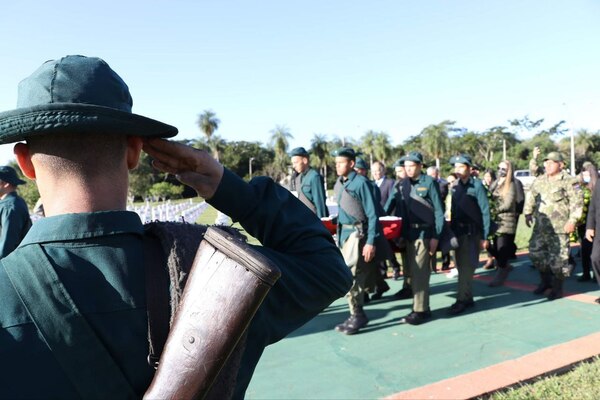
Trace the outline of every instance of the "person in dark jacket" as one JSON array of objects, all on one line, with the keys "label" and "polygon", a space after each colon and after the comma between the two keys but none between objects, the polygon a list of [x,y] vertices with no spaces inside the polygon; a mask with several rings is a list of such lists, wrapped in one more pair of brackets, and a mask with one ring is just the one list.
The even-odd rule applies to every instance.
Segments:
[{"label": "person in dark jacket", "polygon": [[[138,215],[126,210],[129,170],[137,165],[143,148],[154,160],[153,165],[161,171],[173,174],[182,182],[194,188],[207,202],[228,215],[263,244],[253,248],[276,264],[282,275],[267,295],[247,329],[246,345],[241,352],[238,366],[233,365],[226,371],[229,377],[226,397],[242,398],[265,347],[280,340],[315,316],[334,300],[344,295],[351,285],[351,276],[331,236],[316,216],[288,191],[268,178],[258,177],[247,183],[220,164],[207,153],[163,138],[175,136],[178,130],[170,125],[132,113],[132,99],[127,85],[102,59],[82,56],[68,56],[45,63],[19,85],[18,109],[0,113],[0,144],[18,142],[14,148],[18,163],[25,176],[36,179],[46,216],[33,225],[17,249],[0,261],[0,357],[7,366],[0,375],[0,398],[142,398],[156,371],[149,363],[147,304],[146,300],[144,242],[147,235]],[[170,292],[168,281],[155,291]],[[195,255],[198,246],[185,249]]]}]

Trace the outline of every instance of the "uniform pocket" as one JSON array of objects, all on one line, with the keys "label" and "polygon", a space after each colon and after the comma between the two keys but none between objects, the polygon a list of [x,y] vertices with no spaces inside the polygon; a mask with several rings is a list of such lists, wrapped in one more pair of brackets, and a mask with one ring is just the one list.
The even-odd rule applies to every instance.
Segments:
[{"label": "uniform pocket", "polygon": [[565,198],[565,194],[563,190],[561,189],[553,191],[552,191],[549,196],[550,200],[554,202],[560,202],[564,200]]}]

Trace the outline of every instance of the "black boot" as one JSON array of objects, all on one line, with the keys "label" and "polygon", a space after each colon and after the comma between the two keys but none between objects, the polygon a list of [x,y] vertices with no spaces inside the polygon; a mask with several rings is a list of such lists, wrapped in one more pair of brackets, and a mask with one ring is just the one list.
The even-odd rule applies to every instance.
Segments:
[{"label": "black boot", "polygon": [[494,279],[487,285],[490,287],[498,287],[503,285],[509,274],[512,269],[512,266],[508,265],[505,267],[498,267]]},{"label": "black boot", "polygon": [[361,307],[353,314],[348,318],[340,329],[335,329],[347,335],[352,335],[358,332],[362,328],[367,325],[369,321],[368,318]]},{"label": "black boot", "polygon": [[563,295],[563,279],[560,279],[556,277],[553,277],[551,287],[552,289],[547,298],[551,301],[557,299],[561,298]]},{"label": "black boot", "polygon": [[548,289],[552,287],[551,280],[551,273],[546,271],[540,271],[541,282],[539,284],[533,292],[534,294],[538,295],[542,294]]}]

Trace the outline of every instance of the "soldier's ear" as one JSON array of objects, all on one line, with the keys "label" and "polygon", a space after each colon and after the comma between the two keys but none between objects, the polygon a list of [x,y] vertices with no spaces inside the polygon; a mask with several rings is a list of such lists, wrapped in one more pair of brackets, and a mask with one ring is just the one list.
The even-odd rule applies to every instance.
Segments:
[{"label": "soldier's ear", "polygon": [[36,177],[36,173],[35,168],[31,160],[31,155],[30,150],[27,144],[23,143],[17,143],[14,147],[13,151],[17,159],[17,162],[21,170],[26,177],[35,181]]},{"label": "soldier's ear", "polygon": [[134,169],[138,165],[143,143],[142,137],[137,136],[127,136],[127,150],[126,157],[128,169],[130,170]]}]

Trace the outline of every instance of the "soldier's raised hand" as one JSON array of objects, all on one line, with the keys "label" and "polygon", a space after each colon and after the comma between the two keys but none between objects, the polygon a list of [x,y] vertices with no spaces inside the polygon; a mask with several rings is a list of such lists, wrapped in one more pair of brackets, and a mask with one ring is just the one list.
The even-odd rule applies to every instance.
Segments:
[{"label": "soldier's raised hand", "polygon": [[179,181],[195,189],[202,198],[209,199],[214,195],[222,178],[224,170],[223,166],[219,163],[205,151],[196,149],[179,143],[162,139],[153,139],[144,139],[143,150],[153,159],[152,163],[155,168],[161,171],[174,174]]}]

